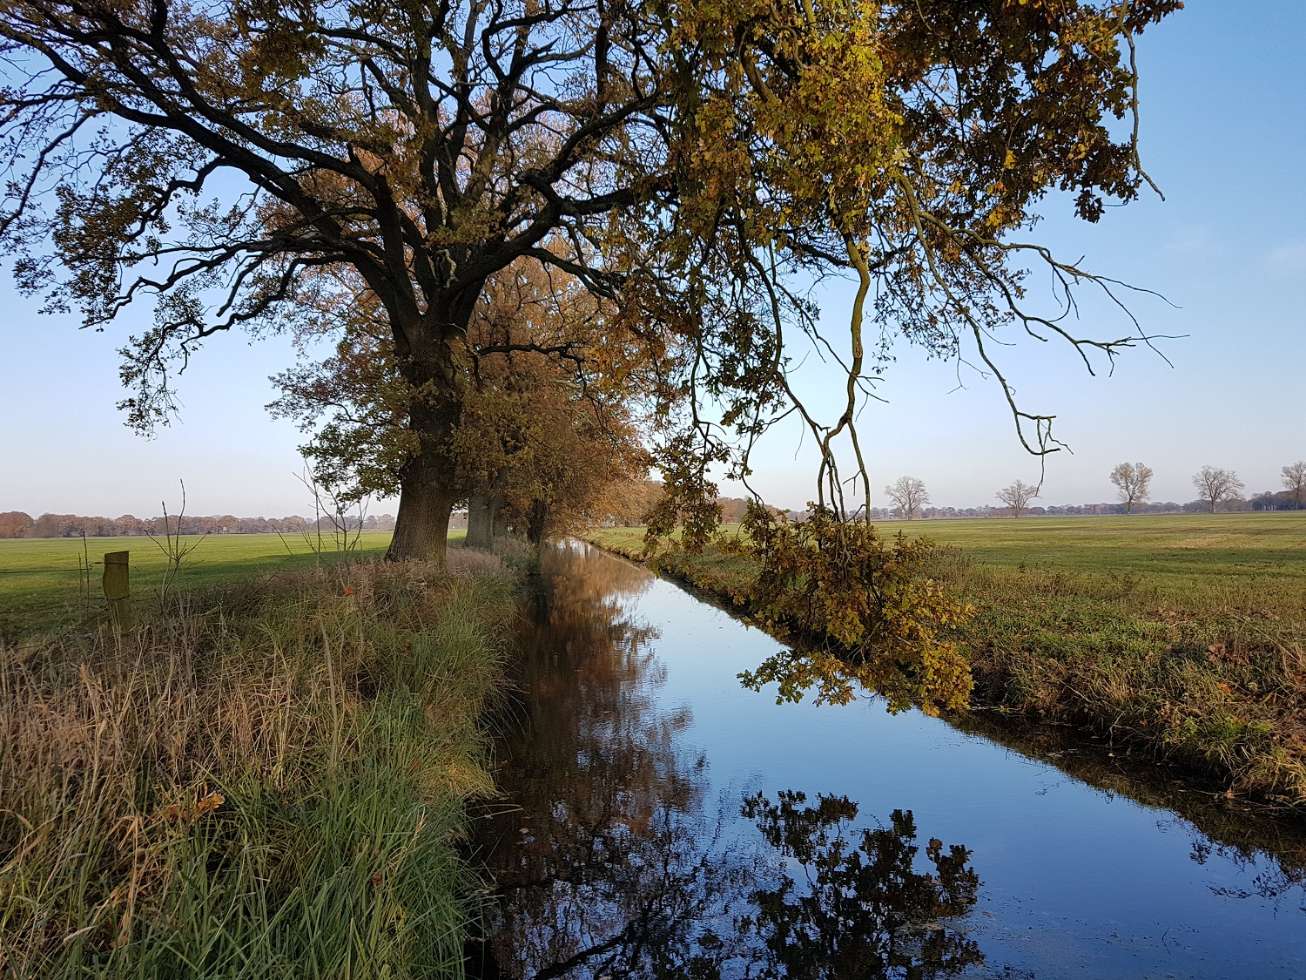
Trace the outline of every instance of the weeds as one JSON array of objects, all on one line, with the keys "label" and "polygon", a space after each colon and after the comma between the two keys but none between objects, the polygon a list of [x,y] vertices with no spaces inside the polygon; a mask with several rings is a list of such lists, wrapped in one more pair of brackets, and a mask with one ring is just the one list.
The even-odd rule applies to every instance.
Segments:
[{"label": "weeds", "polygon": [[500,671],[498,644],[514,606],[511,577],[491,558],[450,553],[451,573],[361,563],[230,588],[222,593],[178,595],[177,611],[120,636],[107,629],[78,638],[0,651],[0,975],[22,977],[204,976],[225,977],[460,976],[469,884],[456,854],[466,796],[489,789],[477,719]]},{"label": "weeds", "polygon": [[168,514],[166,500],[161,504],[163,515],[163,541],[147,531],[146,535],[161,553],[166,562],[163,576],[158,588],[158,599],[161,611],[165,608],[170,594],[176,583],[183,564],[189,556],[208,536],[207,532],[197,537],[182,536],[181,529],[184,523],[187,500],[184,479],[180,482],[181,492],[181,504],[175,519]]}]

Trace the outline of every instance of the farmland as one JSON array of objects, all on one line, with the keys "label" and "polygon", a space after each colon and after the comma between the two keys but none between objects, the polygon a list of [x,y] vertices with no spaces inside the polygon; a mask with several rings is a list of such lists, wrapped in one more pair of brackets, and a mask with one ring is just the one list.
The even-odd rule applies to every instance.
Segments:
[{"label": "farmland", "polygon": [[[1173,515],[1129,517],[1050,517],[887,522],[881,525],[883,532],[925,536],[939,545],[954,546],[976,561],[1003,567],[1033,566],[1085,574],[1146,576],[1153,586],[1181,594],[1192,587],[1213,588],[1253,582],[1260,587],[1306,590],[1306,512]],[[595,532],[594,539],[626,552],[642,544],[643,528],[613,528]]]}]

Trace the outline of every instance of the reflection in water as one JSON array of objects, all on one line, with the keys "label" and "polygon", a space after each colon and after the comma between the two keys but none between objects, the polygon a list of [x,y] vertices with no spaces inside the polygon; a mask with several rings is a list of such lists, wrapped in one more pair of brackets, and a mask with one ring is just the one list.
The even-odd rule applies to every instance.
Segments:
[{"label": "reflection in water", "polygon": [[916,871],[916,829],[911,811],[893,810],[888,826],[862,830],[858,841],[848,834],[859,807],[846,797],[820,796],[816,806],[804,806],[805,794],[783,790],[775,803],[758,794],[746,799],[742,814],[755,820],[766,842],[795,863],[804,880],[800,883],[786,867],[772,887],[755,889],[748,897],[756,910],[734,921],[741,934],[755,933],[764,943],[765,955],[746,957],[764,968],[744,975],[842,978],[888,976],[930,977],[950,975],[984,959],[976,943],[941,923],[966,913],[975,903],[980,880],[969,865],[967,848],[931,839],[925,848],[931,871]]},{"label": "reflection in water", "polygon": [[504,709],[498,780],[505,796],[478,825],[489,893],[484,946],[469,965],[485,977],[841,978],[979,976],[1204,976],[1306,977],[1302,835],[1283,822],[1255,821],[1233,807],[1125,770],[1114,757],[1048,732],[1014,732],[974,715],[959,729],[913,713],[893,717],[858,709],[781,708],[735,684],[737,670],[774,648],[773,642],[632,565],[578,548],[551,552],[522,635],[516,701]]},{"label": "reflection in water", "polygon": [[513,804],[481,822],[495,901],[487,916],[488,943],[482,970],[514,977],[930,977],[950,975],[983,960],[978,946],[950,924],[975,905],[979,881],[965,848],[931,839],[921,849],[911,811],[893,811],[885,825],[858,828],[858,806],[846,797],[754,793],[706,807],[705,759],[680,744],[690,713],[657,706],[653,694],[665,678],[650,649],[656,632],[630,619],[620,600],[648,582],[640,570],[616,563],[596,564],[564,549],[542,581],[524,641],[521,716],[506,722],[500,779]]}]

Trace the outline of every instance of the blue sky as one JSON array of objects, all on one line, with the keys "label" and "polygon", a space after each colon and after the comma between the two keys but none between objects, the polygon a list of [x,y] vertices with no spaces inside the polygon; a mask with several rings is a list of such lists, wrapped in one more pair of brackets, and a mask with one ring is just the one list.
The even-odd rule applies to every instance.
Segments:
[{"label": "blue sky", "polygon": [[[1141,39],[1144,162],[1167,195],[1109,211],[1097,227],[1074,222],[1064,202],[1051,200],[1037,236],[1088,267],[1162,292],[1178,309],[1145,297],[1131,303],[1148,333],[1189,335],[1164,347],[1174,367],[1144,349],[1123,356],[1112,378],[1090,378],[1069,348],[1025,342],[1001,350],[1002,363],[1026,406],[1058,414],[1057,430],[1075,452],[1049,458],[1042,499],[1049,504],[1112,500],[1106,473],[1119,460],[1143,460],[1155,468],[1154,498],[1191,500],[1190,474],[1206,463],[1236,468],[1251,492],[1278,487],[1279,467],[1306,454],[1306,2],[1262,0],[1250,3],[1190,0],[1189,6]],[[150,441],[135,436],[121,425],[115,349],[148,318],[143,308],[104,334],[78,331],[76,319],[38,316],[34,303],[11,290],[7,275],[0,283],[0,385],[6,417],[0,432],[0,510],[155,514],[184,477],[193,513],[300,514],[310,507],[297,480],[299,435],[288,422],[270,420],[263,407],[274,395],[266,379],[294,358],[289,341],[274,338],[252,345],[241,335],[214,338],[182,379],[182,419]],[[860,433],[871,462],[874,494],[904,472],[925,479],[935,504],[965,506],[992,502],[996,489],[1016,478],[1038,480],[1039,464],[1021,451],[997,387],[963,370],[959,391],[957,365],[930,361],[904,347],[879,390],[889,404],[872,404],[861,416]],[[773,434],[758,460],[755,484],[774,502],[797,507],[812,496],[810,444],[800,448],[794,432]],[[1123,326],[1102,304],[1089,303],[1080,326],[1084,333],[1118,336]],[[813,393],[829,387],[831,374],[810,360],[799,383]],[[821,298],[833,324],[842,318],[848,291],[834,285]]]}]

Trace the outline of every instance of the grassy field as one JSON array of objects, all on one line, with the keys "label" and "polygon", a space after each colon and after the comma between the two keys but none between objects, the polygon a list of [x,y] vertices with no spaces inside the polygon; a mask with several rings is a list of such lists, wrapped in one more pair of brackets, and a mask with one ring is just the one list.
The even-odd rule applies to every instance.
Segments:
[{"label": "grassy field", "polygon": [[[1144,575],[1159,586],[1183,589],[1194,582],[1236,584],[1237,580],[1256,579],[1260,583],[1294,581],[1306,591],[1306,512],[1087,518],[1048,518],[944,520],[882,523],[882,532],[924,536],[938,544],[958,547],[975,560],[999,566],[1039,566],[1077,572]],[[613,528],[594,532],[594,536],[629,550],[642,542],[643,528]],[[735,526],[727,526],[726,533],[736,533]]]},{"label": "grassy field", "polygon": [[[932,563],[932,575],[978,610],[961,635],[972,662],[976,708],[1081,728],[1117,741],[1122,749],[1145,751],[1217,781],[1229,791],[1306,810],[1306,514],[1222,514],[1099,518],[1043,518],[940,521],[883,525],[887,533],[923,534],[943,546]],[[656,557],[660,568],[717,596],[745,595],[754,572],[748,558],[708,550],[697,557],[670,550]],[[643,529],[621,528],[593,532],[592,541],[632,557],[640,557]]]},{"label": "grassy field", "polygon": [[[466,832],[465,800],[492,789],[480,719],[501,675],[502,652],[516,609],[516,579],[494,555],[453,549],[447,574],[426,566],[362,562],[260,576],[216,586],[214,576],[285,565],[253,541],[213,542],[205,588],[177,593],[166,608],[151,608],[138,628],[122,635],[107,627],[48,634],[0,655],[0,976],[44,978],[191,977],[233,978],[460,977],[475,883],[458,850]],[[63,554],[61,543],[45,543],[34,555]]]},{"label": "grassy field", "polygon": [[[84,553],[82,539],[0,539],[0,637],[22,636],[43,628],[63,625],[82,616],[77,559]],[[299,535],[250,534],[246,535],[211,535],[201,541],[188,535],[182,539],[184,545],[197,545],[183,563],[177,584],[182,589],[199,589],[237,581],[252,574],[310,568],[320,562],[312,547]],[[133,595],[148,597],[160,585],[167,563],[163,552],[148,537],[88,538],[85,545],[91,561],[98,564],[106,551],[129,550],[130,554]],[[390,532],[364,532],[358,544],[358,556],[366,557],[382,555],[390,540]],[[94,565],[92,577],[92,599],[99,603],[101,565]],[[334,560],[332,542],[325,538],[325,561]],[[450,540],[461,540],[465,531],[454,531]]]}]

